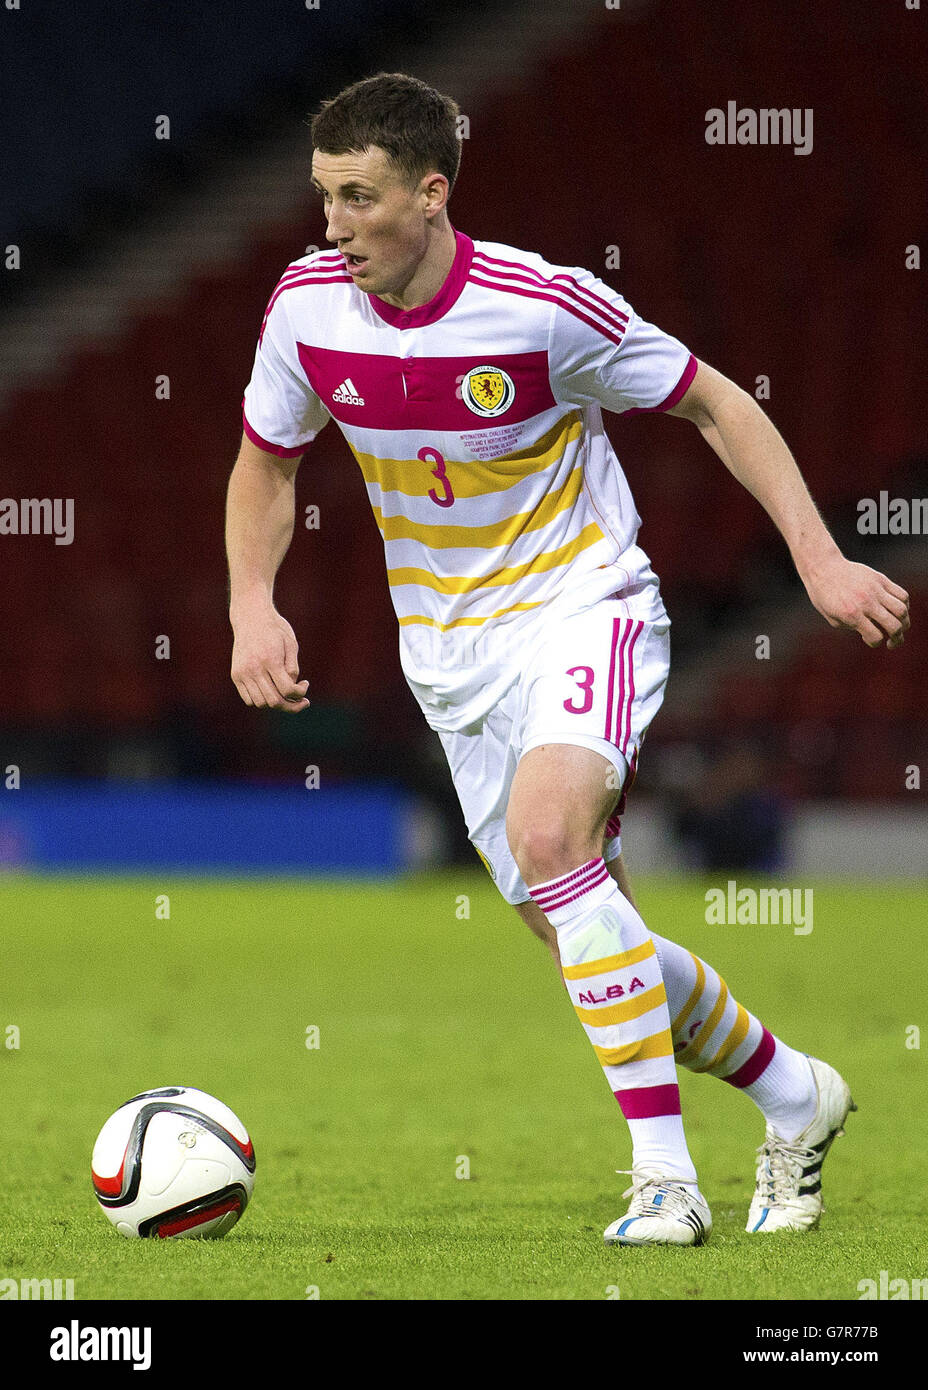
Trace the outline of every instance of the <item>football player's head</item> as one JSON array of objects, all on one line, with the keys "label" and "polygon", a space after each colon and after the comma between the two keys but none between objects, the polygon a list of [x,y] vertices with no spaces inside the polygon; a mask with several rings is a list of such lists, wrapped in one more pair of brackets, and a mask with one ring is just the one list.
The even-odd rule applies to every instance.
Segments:
[{"label": "football player's head", "polygon": [[313,144],[312,181],[322,195],[328,221],[327,236],[345,255],[347,267],[358,287],[371,294],[401,294],[424,256],[434,231],[447,226],[446,206],[458,172],[462,147],[457,132],[459,105],[415,77],[386,72],[353,84],[325,104],[311,122]]}]

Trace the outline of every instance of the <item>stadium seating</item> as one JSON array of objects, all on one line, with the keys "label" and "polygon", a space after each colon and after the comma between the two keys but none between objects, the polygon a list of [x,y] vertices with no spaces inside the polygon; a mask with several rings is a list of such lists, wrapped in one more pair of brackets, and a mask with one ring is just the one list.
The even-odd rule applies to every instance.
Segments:
[{"label": "stadium seating", "polygon": [[[582,36],[474,112],[452,219],[476,238],[510,241],[604,275],[639,309],[752,392],[760,376],[770,377],[769,412],[798,454],[811,487],[830,518],[851,523],[861,490],[873,496],[925,449],[922,389],[908,343],[920,341],[920,293],[901,260],[920,134],[904,115],[917,74],[916,57],[903,40],[883,60],[899,73],[895,109],[870,89],[865,5],[831,8],[826,25],[797,0],[766,10],[682,0],[672,6],[675,66],[655,37],[672,7],[658,3],[636,23],[620,23],[606,10]],[[115,344],[88,344],[54,376],[14,395],[0,422],[6,496],[74,496],[78,536],[70,549],[39,538],[20,545],[5,583],[23,625],[4,640],[0,690],[7,721],[82,719],[88,727],[156,725],[183,709],[229,744],[228,759],[274,766],[273,733],[231,713],[222,529],[223,494],[239,436],[239,407],[265,302],[283,267],[325,232],[312,204],[296,225],[269,226],[243,256],[184,285],[173,300],[146,308]],[[357,467],[333,426],[314,445],[299,474],[297,534],[279,584],[279,602],[301,636],[308,673],[327,701],[352,703],[379,720],[393,700],[397,728],[415,724],[396,658],[396,630],[382,572],[382,553]],[[640,540],[655,561],[674,620],[722,596],[735,606],[751,601],[751,571],[783,550],[767,518],[684,423],[642,416],[608,424],[645,521]],[[799,794],[830,786],[856,796],[899,794],[888,749],[905,747],[928,676],[922,646],[894,653],[891,684],[860,643],[836,640],[826,650],[815,641],[779,672],[725,677],[717,692],[717,725],[788,730],[813,720],[830,730],[825,763],[808,762],[792,774]],[[738,73],[760,50],[770,104],[814,106],[816,160],[773,148],[752,150],[748,178],[743,150],[705,145],[704,112],[743,92]],[[302,509],[311,502],[322,509],[319,530],[301,528]],[[171,636],[171,661],[155,661],[155,638]],[[170,400],[155,399],[155,377],[170,377]],[[610,83],[588,81],[591,52]],[[607,246],[620,247],[621,268],[606,270]],[[823,58],[835,47],[845,56],[841,73]],[[886,760],[864,755],[881,739]]]}]

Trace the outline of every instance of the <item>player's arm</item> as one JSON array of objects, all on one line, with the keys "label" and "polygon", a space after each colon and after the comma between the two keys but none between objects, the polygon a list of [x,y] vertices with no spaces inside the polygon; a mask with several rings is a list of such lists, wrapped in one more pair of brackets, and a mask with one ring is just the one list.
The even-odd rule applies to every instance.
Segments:
[{"label": "player's arm", "polygon": [[910,624],[907,592],[878,571],[846,559],[824,525],[791,453],[776,428],[752,397],[715,369],[701,362],[683,398],[667,412],[692,421],[735,478],[761,503],[785,539],[812,604],[831,626],[857,631],[868,646],[899,647]]},{"label": "player's arm", "polygon": [[246,705],[300,711],[308,706],[308,681],[299,679],[298,645],[292,627],[276,610],[273,600],[274,579],[292,538],[295,512],[295,476],[300,459],[279,457],[263,450],[245,435],[229,481],[226,517],[226,544],[230,582],[230,619],[234,634],[231,677]]}]

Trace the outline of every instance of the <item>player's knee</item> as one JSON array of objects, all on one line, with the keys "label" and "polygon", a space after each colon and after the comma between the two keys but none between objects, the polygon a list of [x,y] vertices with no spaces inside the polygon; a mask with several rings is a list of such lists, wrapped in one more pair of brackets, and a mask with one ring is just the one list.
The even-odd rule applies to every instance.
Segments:
[{"label": "player's knee", "polygon": [[597,852],[567,819],[555,815],[539,813],[538,818],[509,824],[507,830],[511,851],[521,874],[527,884],[549,881],[571,871],[594,856]]}]

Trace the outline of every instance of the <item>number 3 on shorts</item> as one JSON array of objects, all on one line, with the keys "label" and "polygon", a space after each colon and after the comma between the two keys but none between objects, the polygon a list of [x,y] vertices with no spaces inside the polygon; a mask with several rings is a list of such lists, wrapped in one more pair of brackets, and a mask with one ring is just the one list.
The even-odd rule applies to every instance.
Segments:
[{"label": "number 3 on shorts", "polygon": [[[574,697],[563,702],[563,706],[567,712],[578,714],[588,713],[593,703],[593,692],[594,670],[588,666],[576,666],[568,669],[566,674],[574,678],[579,688],[583,693],[583,703],[579,705],[574,703]],[[582,680],[578,673],[585,673]]]}]

